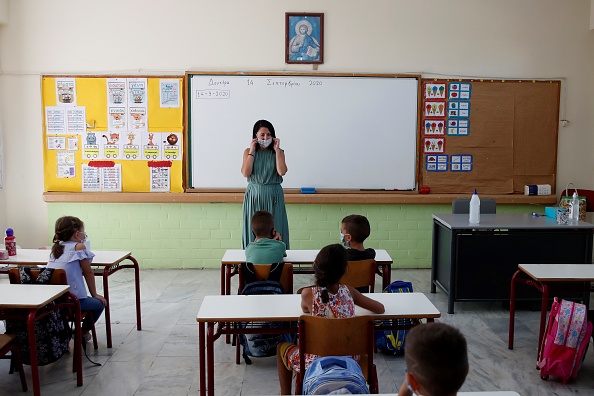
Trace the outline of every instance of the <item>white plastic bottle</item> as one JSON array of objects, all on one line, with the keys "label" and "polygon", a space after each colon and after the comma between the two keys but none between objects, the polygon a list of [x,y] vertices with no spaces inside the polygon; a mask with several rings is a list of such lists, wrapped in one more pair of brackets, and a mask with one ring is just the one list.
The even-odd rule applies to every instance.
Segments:
[{"label": "white plastic bottle", "polygon": [[570,209],[569,224],[578,224],[580,214],[579,203],[579,199],[577,193],[577,191],[574,191],[570,204]]},{"label": "white plastic bottle", "polygon": [[469,214],[469,223],[474,224],[478,224],[480,221],[480,199],[477,193],[476,189],[475,189],[471,199],[470,201]]}]

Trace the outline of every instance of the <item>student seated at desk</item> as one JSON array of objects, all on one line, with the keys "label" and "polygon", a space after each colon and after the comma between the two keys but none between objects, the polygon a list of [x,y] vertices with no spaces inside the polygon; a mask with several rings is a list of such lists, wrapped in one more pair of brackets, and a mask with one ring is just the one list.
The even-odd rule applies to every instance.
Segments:
[{"label": "student seated at desk", "polygon": [[281,240],[281,235],[277,233],[274,227],[274,217],[270,212],[262,210],[254,213],[251,220],[251,227],[255,237],[255,241],[249,243],[245,250],[246,261],[255,264],[269,264],[281,262],[286,255],[286,246]]},{"label": "student seated at desk", "polygon": [[469,369],[466,339],[459,330],[444,323],[435,322],[419,325],[412,328],[406,337],[405,352],[406,367],[405,372],[405,378],[399,392],[399,396],[421,395],[426,396],[455,396],[465,380]]},{"label": "student seated at desk", "polygon": [[[370,248],[364,248],[364,241],[370,234],[370,224],[366,216],[353,214],[343,218],[341,225],[341,242],[347,248],[347,261],[358,261],[371,259],[375,259],[376,253],[374,249]],[[369,292],[369,287],[361,287],[356,289],[363,293]]]},{"label": "student seated at desk", "polygon": [[[301,306],[304,313],[310,313],[315,316],[330,318],[347,318],[355,315],[355,305],[362,307],[376,313],[383,313],[385,309],[382,303],[365,296],[352,287],[338,283],[346,271],[347,263],[346,251],[339,243],[322,248],[316,257],[313,266],[315,277],[315,286],[302,289],[301,298]],[[297,345],[286,342],[277,344],[277,368],[282,395],[291,394],[292,371],[300,372],[299,350]],[[316,356],[312,355],[306,355],[306,369]]]},{"label": "student seated at desk", "polygon": [[[94,274],[90,265],[95,254],[88,250],[84,243],[86,238],[83,221],[73,216],[65,216],[58,219],[55,224],[55,233],[50,258],[47,267],[64,269],[71,292],[76,295],[80,302],[81,311],[90,311],[92,315],[87,315],[83,321],[82,328],[83,342],[88,342],[91,337],[90,331],[92,327],[90,321],[97,322],[107,303],[106,299],[97,293]],[[83,276],[92,297],[88,297],[84,282]]]}]

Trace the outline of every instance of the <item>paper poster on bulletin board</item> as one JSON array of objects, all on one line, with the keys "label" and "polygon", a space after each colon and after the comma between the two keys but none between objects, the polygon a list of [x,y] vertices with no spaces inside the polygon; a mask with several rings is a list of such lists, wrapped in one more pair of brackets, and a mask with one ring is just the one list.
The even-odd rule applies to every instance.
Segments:
[{"label": "paper poster on bulletin board", "polygon": [[183,95],[181,91],[183,77],[178,76],[156,77],[139,76],[129,77],[74,77],[44,76],[42,80],[44,169],[45,191],[86,192],[183,192],[182,170],[183,158]]}]

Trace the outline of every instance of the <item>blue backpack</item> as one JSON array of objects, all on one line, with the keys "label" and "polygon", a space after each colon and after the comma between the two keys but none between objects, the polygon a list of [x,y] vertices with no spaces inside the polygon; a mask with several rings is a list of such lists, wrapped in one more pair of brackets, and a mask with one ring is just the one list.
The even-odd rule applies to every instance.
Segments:
[{"label": "blue backpack", "polygon": [[[251,364],[250,356],[255,357],[267,357],[276,355],[276,347],[279,342],[295,342],[296,334],[239,334],[239,340],[243,348],[243,356],[246,364]],[[269,276],[267,280],[257,280],[252,263],[246,263],[242,269],[242,275],[245,281],[245,285],[242,291],[242,295],[283,294],[284,290],[279,281],[283,270],[284,262],[272,264]],[[259,323],[255,322],[245,322],[240,325],[244,329],[267,328],[282,328],[288,325],[282,322]]]},{"label": "blue backpack", "polygon": [[330,356],[315,358],[306,371],[304,377],[302,394],[307,395],[315,395],[328,394],[331,392],[346,394],[369,394],[369,390],[360,366],[354,359],[350,357]]},{"label": "blue backpack", "polygon": [[[404,354],[405,338],[409,331],[410,330],[376,330],[375,334],[376,342],[376,348],[380,351],[388,354],[399,355]],[[384,289],[384,293],[402,293],[413,292],[413,287],[411,282],[403,281],[394,281]],[[419,319],[397,319],[396,323],[401,326],[414,326],[421,323]],[[393,325],[394,320],[376,320],[376,326],[383,325]]]}]

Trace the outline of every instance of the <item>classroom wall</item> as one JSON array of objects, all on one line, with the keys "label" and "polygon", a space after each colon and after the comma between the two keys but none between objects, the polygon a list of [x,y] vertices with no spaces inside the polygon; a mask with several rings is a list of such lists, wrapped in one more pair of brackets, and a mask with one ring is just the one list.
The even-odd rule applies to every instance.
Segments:
[{"label": "classroom wall", "polygon": [[[563,79],[561,118],[570,120],[569,127],[559,129],[558,191],[570,181],[583,188],[594,188],[593,164],[594,120],[592,93],[594,86],[594,32],[590,28],[590,0],[523,0],[451,0],[446,2],[438,0],[378,0],[371,2],[352,0],[302,1],[295,3],[270,0],[238,1],[174,0],[164,3],[158,0],[139,0],[94,2],[71,0],[9,0],[7,22],[0,26],[0,122],[5,135],[5,188],[0,210],[1,227],[15,227],[20,246],[31,247],[46,245],[51,236],[50,228],[58,213],[74,213],[86,204],[47,204],[43,202],[42,119],[40,74],[180,74],[188,70],[239,71],[312,71],[312,65],[285,65],[284,60],[284,12],[325,12],[325,62],[317,70],[327,72],[421,73],[426,76]],[[162,204],[157,212],[179,211],[180,218],[193,216],[195,210],[209,217],[218,214],[218,205],[190,205]],[[343,214],[341,205],[288,205],[289,218],[303,210],[312,220],[326,213]],[[387,213],[400,212],[425,225],[433,206],[395,205],[385,209]],[[107,213],[91,211],[84,219],[97,231],[94,239],[103,244],[101,235],[114,232],[110,223],[100,221]],[[426,242],[419,242],[418,256],[425,255],[410,265],[428,266]],[[219,209],[232,216],[235,228],[239,217],[236,205],[228,204]],[[130,205],[116,205],[115,209],[99,204],[88,204],[102,211],[126,212]],[[362,213],[377,210],[374,204],[360,207]],[[363,130],[360,145],[373,138]],[[406,240],[395,236],[388,242],[397,244]],[[286,146],[289,169],[293,152]],[[213,248],[208,254],[212,259],[221,253]],[[153,245],[152,238],[135,242]],[[246,147],[248,142],[251,126],[246,126]],[[431,237],[425,228],[421,241]],[[322,229],[334,232],[336,225]],[[302,232],[293,224],[294,233]]]},{"label": "classroom wall", "polygon": [[[89,237],[92,249],[115,250],[130,250],[144,268],[219,268],[225,250],[241,248],[241,204],[85,204],[53,203],[48,205],[48,218],[55,219],[66,214],[74,215],[85,220],[85,231]],[[371,234],[364,246],[387,250],[394,261],[394,268],[429,268],[431,263],[432,213],[451,213],[451,205],[302,205],[288,205],[287,212],[291,229],[291,249],[317,249],[331,243],[340,243],[340,222],[347,214],[358,213],[367,216],[371,226]],[[522,206],[504,205],[497,208],[499,213],[525,213],[528,207]],[[49,224],[46,232],[53,237],[53,225]],[[528,210],[543,211],[542,207],[532,206]],[[51,244],[49,239],[41,246]]]}]

